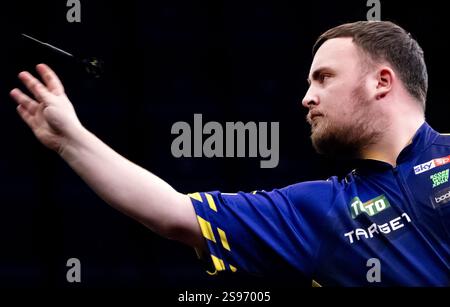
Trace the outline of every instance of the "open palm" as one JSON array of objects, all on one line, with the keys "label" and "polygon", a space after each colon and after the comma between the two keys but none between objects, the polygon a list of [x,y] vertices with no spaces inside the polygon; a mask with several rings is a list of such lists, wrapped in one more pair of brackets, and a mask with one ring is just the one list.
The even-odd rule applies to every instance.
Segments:
[{"label": "open palm", "polygon": [[21,117],[32,130],[35,135],[44,145],[53,150],[60,152],[71,133],[75,133],[77,127],[81,126],[72,104],[65,93],[63,86],[56,74],[45,64],[38,64],[36,69],[44,83],[43,83],[28,72],[21,72],[18,77],[35,98],[30,97],[17,88],[13,89],[10,93],[11,97],[18,103],[17,110]]}]

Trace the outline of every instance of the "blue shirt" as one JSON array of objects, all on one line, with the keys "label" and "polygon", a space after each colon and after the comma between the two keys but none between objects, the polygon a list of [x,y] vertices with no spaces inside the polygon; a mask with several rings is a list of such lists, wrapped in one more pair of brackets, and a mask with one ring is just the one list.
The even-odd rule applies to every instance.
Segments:
[{"label": "blue shirt", "polygon": [[362,160],[357,168],[340,181],[336,176],[324,181],[314,181],[298,183],[284,188],[250,193],[223,193],[216,191],[190,194],[203,235],[206,240],[212,263],[217,271],[242,271],[263,276],[307,276],[324,286],[367,286],[371,285],[390,286],[450,286],[450,184],[449,179],[450,157],[450,136],[439,134],[425,122],[416,133],[411,143],[403,149],[398,158],[396,168],[385,162],[373,160]]}]

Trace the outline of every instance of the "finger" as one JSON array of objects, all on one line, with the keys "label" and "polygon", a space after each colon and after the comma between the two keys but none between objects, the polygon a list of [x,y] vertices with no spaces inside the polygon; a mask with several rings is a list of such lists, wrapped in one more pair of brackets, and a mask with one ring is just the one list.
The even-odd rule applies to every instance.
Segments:
[{"label": "finger", "polygon": [[19,74],[19,78],[27,88],[34,96],[37,100],[42,101],[43,101],[43,98],[48,92],[47,88],[36,78],[33,76],[28,72],[22,72]]},{"label": "finger", "polygon": [[20,90],[16,88],[10,92],[10,96],[20,105],[27,110],[31,112],[31,114],[34,114],[34,112],[38,106],[38,103]]},{"label": "finger", "polygon": [[17,107],[17,111],[20,116],[25,123],[32,129],[34,128],[34,123],[32,119],[32,115],[22,106],[24,105],[18,105]]},{"label": "finger", "polygon": [[36,69],[41,77],[45,83],[49,91],[50,91],[56,95],[59,95],[64,93],[64,88],[60,80],[56,74],[48,65],[44,64],[40,64],[36,66]]}]

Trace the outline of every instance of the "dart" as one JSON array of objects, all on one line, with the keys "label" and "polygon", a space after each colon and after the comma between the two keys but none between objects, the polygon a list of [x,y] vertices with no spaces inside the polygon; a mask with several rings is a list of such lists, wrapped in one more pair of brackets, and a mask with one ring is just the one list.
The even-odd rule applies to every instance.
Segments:
[{"label": "dart", "polygon": [[54,46],[48,43],[44,42],[29,35],[22,33],[21,36],[40,45],[52,50],[57,53],[74,59],[83,65],[86,72],[96,78],[99,78],[103,72],[103,61],[97,58],[88,58],[80,59],[76,57],[71,53]]}]

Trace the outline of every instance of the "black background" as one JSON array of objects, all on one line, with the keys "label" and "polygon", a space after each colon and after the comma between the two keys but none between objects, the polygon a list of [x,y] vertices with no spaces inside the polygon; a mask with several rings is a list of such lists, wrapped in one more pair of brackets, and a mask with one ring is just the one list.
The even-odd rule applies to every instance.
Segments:
[{"label": "black background", "polygon": [[[68,23],[66,1],[20,1],[1,4],[0,134],[0,288],[167,288],[176,289],[195,288],[273,286],[272,282],[242,275],[209,277],[191,248],[160,238],[139,224],[111,208],[93,193],[56,154],[44,148],[35,138],[16,113],[15,104],[8,96],[9,90],[20,85],[16,77],[21,70],[33,71],[36,64],[43,62],[51,65],[61,78],[83,125],[124,156],[161,177],[181,192],[220,190],[225,192],[248,191],[281,187],[300,181],[321,179],[346,173],[350,166],[325,159],[315,154],[309,141],[309,128],[305,121],[306,110],[299,104],[307,88],[306,80],[312,58],[311,48],[317,36],[327,29],[342,23],[366,19],[366,1],[206,1],[81,1],[81,23]],[[260,158],[173,158],[170,147],[175,136],[170,133],[172,125],[179,120],[193,124],[193,113],[203,113],[203,121],[280,122],[280,161],[277,168],[260,169]],[[413,4],[409,1],[381,1],[381,19],[396,22],[412,33],[424,49],[429,73],[429,90],[426,116],[429,123],[440,132],[450,131],[448,96],[448,19],[442,3],[429,1]],[[21,33],[26,33],[84,58],[94,56],[105,61],[105,72],[100,80],[87,75],[77,63],[19,37]],[[82,283],[72,284],[66,281],[66,261],[73,257],[81,259]],[[298,279],[291,287],[309,286],[311,281]]]}]

